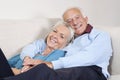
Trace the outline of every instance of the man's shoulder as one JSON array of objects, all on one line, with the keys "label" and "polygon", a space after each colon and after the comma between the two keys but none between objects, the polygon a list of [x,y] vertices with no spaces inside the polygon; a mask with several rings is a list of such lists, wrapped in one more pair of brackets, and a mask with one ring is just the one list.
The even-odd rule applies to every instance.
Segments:
[{"label": "man's shoulder", "polygon": [[90,34],[94,34],[98,35],[98,34],[110,36],[111,35],[107,32],[97,28],[93,28],[91,32],[90,33]]},{"label": "man's shoulder", "polygon": [[89,32],[89,36],[91,39],[100,38],[98,37],[106,38],[110,38],[110,34],[108,32],[95,28],[94,27],[90,33]]}]

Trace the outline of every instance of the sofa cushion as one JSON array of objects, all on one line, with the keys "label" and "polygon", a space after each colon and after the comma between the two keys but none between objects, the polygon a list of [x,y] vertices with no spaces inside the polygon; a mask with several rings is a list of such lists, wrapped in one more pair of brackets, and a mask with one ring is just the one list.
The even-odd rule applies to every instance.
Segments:
[{"label": "sofa cushion", "polygon": [[120,78],[120,74],[116,75],[111,75],[111,77],[107,80],[119,80]]}]

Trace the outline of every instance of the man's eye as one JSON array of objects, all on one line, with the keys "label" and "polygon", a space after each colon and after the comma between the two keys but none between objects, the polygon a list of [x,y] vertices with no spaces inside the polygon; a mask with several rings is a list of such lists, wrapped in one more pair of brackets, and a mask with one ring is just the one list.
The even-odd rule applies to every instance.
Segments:
[{"label": "man's eye", "polygon": [[71,23],[72,20],[68,20],[65,22],[70,23]]},{"label": "man's eye", "polygon": [[79,16],[76,16],[76,19],[79,19]]}]

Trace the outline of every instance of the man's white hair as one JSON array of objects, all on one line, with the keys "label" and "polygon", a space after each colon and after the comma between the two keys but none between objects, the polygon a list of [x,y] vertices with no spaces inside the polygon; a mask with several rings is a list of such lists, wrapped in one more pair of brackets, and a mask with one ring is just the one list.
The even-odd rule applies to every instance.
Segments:
[{"label": "man's white hair", "polygon": [[[64,14],[70,10],[75,9],[81,12],[84,17],[86,17],[86,13],[85,12],[82,8],[78,7],[71,7],[66,10],[64,12],[62,16],[62,19],[64,15]],[[63,19],[63,20],[64,20],[65,19]]]}]

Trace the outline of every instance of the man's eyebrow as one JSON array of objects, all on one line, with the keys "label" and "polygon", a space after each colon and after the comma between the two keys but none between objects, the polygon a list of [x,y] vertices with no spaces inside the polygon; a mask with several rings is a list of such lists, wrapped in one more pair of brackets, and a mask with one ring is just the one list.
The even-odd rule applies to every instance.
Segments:
[{"label": "man's eyebrow", "polygon": [[69,18],[65,20],[66,22],[72,19],[73,18]]},{"label": "man's eyebrow", "polygon": [[75,15],[71,17],[66,19],[66,21],[71,19],[75,17],[80,17],[80,15]]}]

